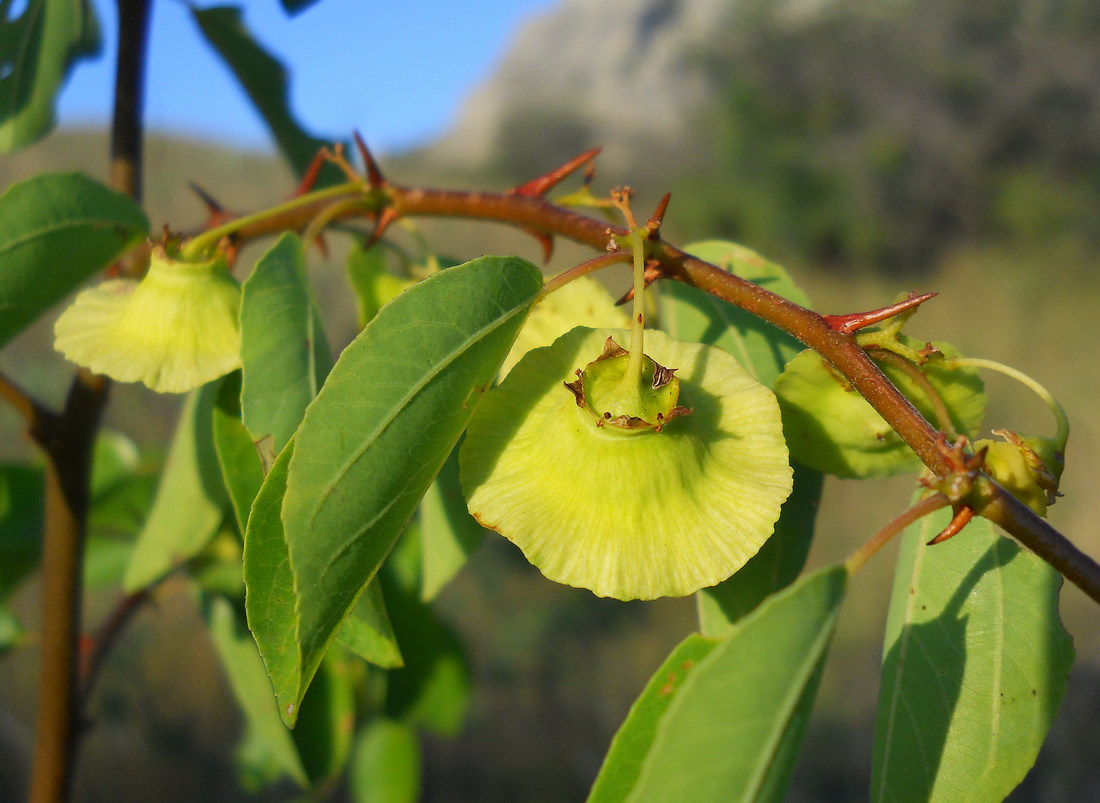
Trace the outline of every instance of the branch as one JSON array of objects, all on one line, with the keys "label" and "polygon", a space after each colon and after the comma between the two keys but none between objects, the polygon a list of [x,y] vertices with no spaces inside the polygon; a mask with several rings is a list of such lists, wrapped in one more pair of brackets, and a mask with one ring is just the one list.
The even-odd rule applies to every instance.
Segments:
[{"label": "branch", "polygon": [[[697,259],[655,236],[647,244],[646,258],[664,277],[684,282],[742,308],[788,333],[822,356],[864,397],[935,475],[943,477],[952,472],[952,465],[937,445],[937,430],[888,379],[844,326],[833,328],[839,316],[823,316],[707,262]],[[387,182],[384,187],[357,192],[365,204],[347,216],[367,214],[391,220],[405,216],[465,218],[506,224],[549,237],[561,236],[600,251],[619,250],[629,232],[624,228],[545,201],[540,195],[485,193],[402,187]],[[1091,597],[1100,603],[1100,567],[1041,519],[989,480],[995,490],[975,508],[1038,554]],[[261,220],[236,232],[239,242],[286,229],[302,229],[326,206],[357,195],[349,186],[346,198],[330,199],[295,209],[268,220]],[[918,297],[902,304],[920,303],[925,297]]]},{"label": "branch", "polygon": [[[61,416],[39,440],[46,452],[45,517],[42,565],[42,644],[35,747],[29,799],[33,803],[58,803],[69,798],[82,706],[78,677],[78,642],[81,619],[82,568],[93,446],[109,391],[109,381],[80,369],[74,379]],[[141,111],[150,0],[119,0],[119,35],[115,103],[111,142],[111,184],[135,198],[140,198],[142,178],[142,138]],[[135,270],[133,262],[123,268]]]}]

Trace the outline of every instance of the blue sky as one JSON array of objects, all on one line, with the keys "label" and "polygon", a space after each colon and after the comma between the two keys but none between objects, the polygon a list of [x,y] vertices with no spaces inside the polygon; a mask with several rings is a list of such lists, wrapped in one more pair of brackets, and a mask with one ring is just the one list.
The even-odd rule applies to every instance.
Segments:
[{"label": "blue sky", "polygon": [[[286,16],[278,0],[244,0],[244,22],[258,40],[289,67],[291,107],[301,123],[314,135],[344,137],[357,127],[376,151],[394,150],[421,143],[441,133],[457,113],[465,96],[491,74],[516,31],[529,16],[550,9],[554,0],[401,0],[322,0],[293,17]],[[207,47],[182,0],[154,0],[151,39],[151,56],[146,94],[146,118],[149,128],[258,148],[269,148],[265,127],[214,52]],[[103,30],[104,48],[99,61],[80,63],[59,98],[58,114],[61,125],[109,124],[117,19],[113,0],[93,0]],[[227,3],[195,2],[199,7]]]}]

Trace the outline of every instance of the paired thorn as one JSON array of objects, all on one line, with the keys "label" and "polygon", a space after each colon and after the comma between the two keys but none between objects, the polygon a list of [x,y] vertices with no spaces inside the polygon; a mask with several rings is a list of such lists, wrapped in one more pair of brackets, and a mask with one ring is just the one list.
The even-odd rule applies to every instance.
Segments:
[{"label": "paired thorn", "polygon": [[931,292],[920,294],[913,292],[907,298],[897,303],[871,311],[841,315],[824,315],[823,318],[832,330],[845,334],[850,334],[863,328],[895,316],[902,312],[916,307],[938,294]]},{"label": "paired thorn", "polygon": [[520,227],[521,230],[535,238],[541,246],[543,252],[544,262],[549,262],[553,253],[554,243],[553,237],[548,233],[529,227]]},{"label": "paired thorn", "polygon": [[322,148],[314,157],[302,178],[298,186],[291,197],[298,197],[304,195],[312,190],[323,167],[330,159],[330,155],[327,148]]},{"label": "paired thorn", "polygon": [[399,218],[399,214],[391,207],[386,207],[378,216],[376,224],[367,241],[366,248],[372,246],[380,240],[388,228]]},{"label": "paired thorn", "polygon": [[368,183],[371,188],[379,188],[387,185],[387,182],[382,173],[376,161],[367,146],[364,140],[358,131],[353,131],[353,138],[359,154],[364,164],[367,174]]},{"label": "paired thorn", "polygon": [[583,166],[587,166],[585,175],[586,183],[591,179],[590,172],[593,168],[591,163],[602,149],[597,147],[585,152],[562,165],[548,172],[514,188],[508,193],[512,195],[541,198],[551,189],[567,177]]},{"label": "paired thorn", "polygon": [[[660,264],[657,260],[651,260],[646,263],[643,275],[644,287],[648,287],[654,281],[660,278],[663,274]],[[635,288],[631,287],[626,293],[615,302],[616,306],[625,304],[633,300]]]},{"label": "paired thorn", "polygon": [[196,194],[207,209],[208,217],[205,226],[207,228],[213,228],[226,222],[234,217],[209,193],[202,187],[194,181],[188,181],[189,188]]},{"label": "paired thorn", "polygon": [[659,231],[669,204],[671,193],[666,192],[654,213],[644,226],[647,231],[646,238],[652,241],[659,239]]},{"label": "paired thorn", "polygon": [[972,508],[967,505],[961,505],[954,508],[954,516],[948,525],[934,538],[927,542],[927,546],[935,545],[943,542],[958,534],[973,519],[975,512]]}]

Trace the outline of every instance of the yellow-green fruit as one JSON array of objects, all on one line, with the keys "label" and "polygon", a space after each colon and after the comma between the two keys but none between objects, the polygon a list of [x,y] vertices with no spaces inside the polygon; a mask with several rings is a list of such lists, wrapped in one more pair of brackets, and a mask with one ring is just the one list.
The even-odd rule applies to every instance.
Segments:
[{"label": "yellow-green fruit", "polygon": [[222,257],[199,263],[168,259],[162,249],[155,249],[147,275],[140,281],[125,279],[110,280],[80,293],[55,324],[55,347],[71,361],[122,382],[141,381],[157,392],[185,392],[225,374],[240,366],[239,306],[240,290]]},{"label": "yellow-green fruit", "polygon": [[646,332],[646,351],[659,365],[677,369],[679,404],[693,411],[666,422],[660,430],[606,426],[564,386],[602,352],[609,337],[626,343],[628,332],[577,327],[547,347],[530,351],[497,389],[488,392],[473,416],[460,456],[461,480],[470,511],[482,524],[510,538],[549,579],[622,600],[685,595],[728,578],[753,556],[770,535],[793,481],[775,395],[747,375],[734,359],[717,348],[677,342],[657,330]]}]

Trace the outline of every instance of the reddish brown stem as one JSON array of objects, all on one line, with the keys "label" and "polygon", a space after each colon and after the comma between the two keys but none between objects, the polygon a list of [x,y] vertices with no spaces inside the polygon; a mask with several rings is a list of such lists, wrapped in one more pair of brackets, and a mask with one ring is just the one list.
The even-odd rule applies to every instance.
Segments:
[{"label": "reddish brown stem", "polygon": [[[834,329],[823,316],[657,239],[653,242],[647,256],[659,264],[664,277],[682,281],[744,309],[788,333],[819,353],[862,395],[937,476],[946,476],[953,468],[936,443],[938,432],[885,376],[850,334]],[[394,216],[432,216],[477,219],[511,225],[552,236],[562,236],[603,252],[628,235],[627,230],[532,196],[410,188],[391,185],[373,196],[375,215],[387,208]],[[1100,603],[1100,566],[1075,548],[1065,538],[993,482],[987,498],[972,505],[1051,564]],[[242,240],[305,225],[318,210],[298,209],[276,218],[269,219],[239,232]]]}]

